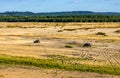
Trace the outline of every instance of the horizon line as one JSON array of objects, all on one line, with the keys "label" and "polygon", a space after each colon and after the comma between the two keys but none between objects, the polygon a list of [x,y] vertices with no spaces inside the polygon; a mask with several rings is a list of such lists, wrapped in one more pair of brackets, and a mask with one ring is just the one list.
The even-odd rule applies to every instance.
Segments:
[{"label": "horizon line", "polygon": [[110,12],[113,13],[120,13],[120,12],[112,11],[93,11],[87,10],[83,10],[77,11],[79,10],[73,11],[75,10],[71,11],[52,11],[40,12],[29,11],[25,10],[27,11],[6,11],[0,12],[0,13],[11,12],[25,12],[38,13],[51,13],[64,12],[90,12],[103,13],[107,12],[110,13]]}]

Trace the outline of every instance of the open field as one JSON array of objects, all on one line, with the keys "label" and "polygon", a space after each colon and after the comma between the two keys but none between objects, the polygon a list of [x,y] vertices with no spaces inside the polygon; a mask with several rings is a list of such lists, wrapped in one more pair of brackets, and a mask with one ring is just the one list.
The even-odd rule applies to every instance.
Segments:
[{"label": "open field", "polygon": [[[0,25],[0,78],[10,78],[11,73],[12,74],[11,78],[27,78],[25,77],[34,78],[42,78],[40,77],[47,78],[89,78],[90,75],[93,78],[119,78],[120,72],[120,31],[120,23],[36,23],[28,22],[24,23],[24,22],[11,23],[1,22]],[[85,48],[83,45],[85,42],[91,43],[92,47]],[[40,44],[34,44],[33,41],[37,39],[40,39]],[[19,65],[23,65],[28,66],[27,68],[23,66],[19,66]],[[53,74],[50,73],[57,72],[59,73],[59,75],[55,73]],[[46,72],[41,72],[44,70]],[[57,75],[55,77],[52,75]],[[46,62],[41,62],[44,61]],[[31,74],[32,76],[29,75]]]}]

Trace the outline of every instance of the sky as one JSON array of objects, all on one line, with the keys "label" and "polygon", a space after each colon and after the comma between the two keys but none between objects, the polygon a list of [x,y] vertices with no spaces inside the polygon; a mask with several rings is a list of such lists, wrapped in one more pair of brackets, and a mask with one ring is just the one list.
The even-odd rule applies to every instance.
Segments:
[{"label": "sky", "polygon": [[39,12],[54,12],[69,11],[88,11],[103,12],[120,12],[120,0],[0,0],[0,12],[11,11],[20,11],[25,12],[23,11]]}]

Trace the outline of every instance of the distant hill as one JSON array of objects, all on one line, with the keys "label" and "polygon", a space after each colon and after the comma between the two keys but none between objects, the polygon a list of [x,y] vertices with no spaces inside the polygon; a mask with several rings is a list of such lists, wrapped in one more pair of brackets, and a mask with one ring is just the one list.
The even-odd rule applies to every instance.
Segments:
[{"label": "distant hill", "polygon": [[120,22],[120,13],[118,12],[100,12],[84,11],[71,11],[67,12],[51,12],[41,13],[25,12],[8,12],[0,13],[0,22]]},{"label": "distant hill", "polygon": [[25,12],[19,12],[15,11],[17,12],[13,11],[11,12],[7,11],[9,12],[0,13],[1,16],[72,16],[85,15],[120,15],[120,13],[118,12],[99,12],[85,11],[75,11],[61,12],[49,12],[39,13],[27,12],[29,11]]}]

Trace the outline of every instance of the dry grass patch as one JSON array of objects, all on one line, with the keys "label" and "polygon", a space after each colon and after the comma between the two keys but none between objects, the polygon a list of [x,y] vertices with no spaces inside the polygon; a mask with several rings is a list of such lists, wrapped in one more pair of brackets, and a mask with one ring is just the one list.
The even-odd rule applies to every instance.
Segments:
[{"label": "dry grass patch", "polygon": [[118,23],[48,23],[50,22],[45,23],[33,22],[11,22],[13,23],[9,22],[5,23],[7,22],[1,22],[0,25],[1,29],[2,27],[6,27],[10,28],[8,27],[12,28],[16,27],[15,28],[17,27],[24,28],[34,28],[47,27],[51,27],[55,26],[56,27],[65,28],[71,26],[69,27],[74,27],[79,28],[77,27],[84,28],[88,28],[92,29],[97,28],[120,28],[120,24]]}]

